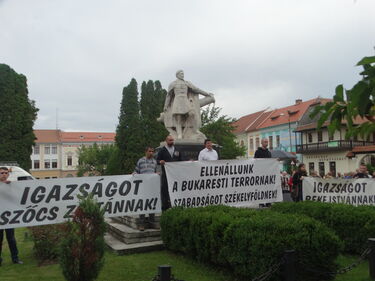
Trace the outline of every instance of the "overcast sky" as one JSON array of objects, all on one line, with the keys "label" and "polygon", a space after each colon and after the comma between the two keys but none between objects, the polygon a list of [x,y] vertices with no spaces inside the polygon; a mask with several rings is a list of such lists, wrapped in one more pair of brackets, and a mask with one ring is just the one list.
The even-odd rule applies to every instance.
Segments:
[{"label": "overcast sky", "polygon": [[215,94],[216,105],[223,108],[222,113],[236,118],[268,107],[275,108],[289,105],[299,98],[306,100],[319,96],[332,97],[336,85],[342,84],[349,89],[359,78],[360,69],[354,65],[364,56],[375,55],[375,0],[295,0],[221,1],[187,0],[183,1],[65,0],[0,0],[0,63],[8,64],[17,72],[27,76],[29,95],[40,109],[35,129],[56,129],[56,111],[58,111],[58,127],[63,130],[102,131],[116,131],[123,87],[134,77],[140,85],[143,80],[160,80],[165,89],[175,78],[176,69],[185,70],[185,79],[202,89]]}]

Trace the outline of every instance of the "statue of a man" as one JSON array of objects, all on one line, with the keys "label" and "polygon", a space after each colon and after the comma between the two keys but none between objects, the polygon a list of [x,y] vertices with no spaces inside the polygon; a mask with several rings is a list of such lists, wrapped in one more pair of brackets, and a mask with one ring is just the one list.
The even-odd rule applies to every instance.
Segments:
[{"label": "statue of a man", "polygon": [[[169,85],[164,107],[164,111],[158,121],[163,121],[170,134],[177,139],[194,140],[201,141],[205,139],[205,135],[198,130],[201,126],[200,107],[206,105],[215,101],[213,94],[204,91],[196,87],[190,82],[184,80],[184,72],[180,69],[176,74],[177,79]],[[199,95],[206,96],[202,99],[199,99]]]}]

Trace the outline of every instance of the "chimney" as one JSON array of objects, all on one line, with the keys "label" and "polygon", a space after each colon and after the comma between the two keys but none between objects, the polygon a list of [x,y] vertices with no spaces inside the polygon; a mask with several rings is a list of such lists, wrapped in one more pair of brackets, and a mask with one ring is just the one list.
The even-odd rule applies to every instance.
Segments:
[{"label": "chimney", "polygon": [[300,104],[301,102],[302,104],[302,99],[296,99],[295,102],[296,105]]}]

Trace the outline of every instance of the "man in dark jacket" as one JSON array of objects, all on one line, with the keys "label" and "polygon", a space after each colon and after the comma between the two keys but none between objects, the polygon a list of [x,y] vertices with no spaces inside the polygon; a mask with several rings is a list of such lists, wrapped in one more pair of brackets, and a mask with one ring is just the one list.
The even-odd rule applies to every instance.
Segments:
[{"label": "man in dark jacket", "polygon": [[180,152],[175,148],[174,143],[174,139],[173,137],[169,135],[165,140],[166,144],[158,153],[157,158],[157,163],[161,165],[162,169],[161,180],[161,195],[162,211],[164,211],[171,207],[170,197],[169,195],[168,188],[168,184],[166,176],[165,168],[164,166],[166,162],[180,161],[182,160],[182,156]]},{"label": "man in dark jacket", "polygon": [[[269,150],[268,149],[268,140],[267,138],[263,138],[261,141],[261,145],[263,145],[257,149],[254,155],[254,158],[271,158],[271,154]],[[269,207],[272,205],[269,203],[265,203],[267,204],[260,204],[259,207]]]},{"label": "man in dark jacket", "polygon": [[358,174],[357,172],[353,177],[354,178],[369,178],[368,171],[367,172],[367,167],[366,165],[362,163],[359,168]]},{"label": "man in dark jacket", "polygon": [[268,149],[268,140],[267,138],[263,138],[261,141],[261,145],[263,145],[257,149],[254,155],[254,158],[271,158],[271,153]]}]

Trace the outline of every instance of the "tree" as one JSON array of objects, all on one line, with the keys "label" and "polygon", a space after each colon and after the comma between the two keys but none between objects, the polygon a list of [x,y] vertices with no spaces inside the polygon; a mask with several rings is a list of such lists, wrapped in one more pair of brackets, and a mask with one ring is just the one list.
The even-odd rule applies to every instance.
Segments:
[{"label": "tree", "polygon": [[155,147],[159,146],[160,142],[165,139],[168,133],[163,124],[157,121],[157,119],[163,110],[164,100],[165,100],[166,92],[161,86],[160,82],[156,80],[155,84],[151,79],[147,83],[143,81],[141,88],[141,95],[140,104],[142,127],[144,135],[144,141],[143,146],[150,146]]},{"label": "tree", "polygon": [[32,147],[34,143],[35,137],[33,130],[33,126],[36,119],[38,110],[35,106],[35,102],[28,98],[27,79],[24,75],[16,73],[12,68],[4,64],[0,64],[0,102],[1,106],[0,117],[1,122],[0,123],[0,161],[16,161],[23,169],[28,170],[31,168],[31,161],[30,156],[32,152]]},{"label": "tree", "polygon": [[132,172],[139,157],[143,155],[144,150],[142,145],[144,142],[141,125],[140,112],[140,108],[138,100],[138,92],[136,80],[133,78],[127,87],[124,87],[123,92],[123,96],[121,104],[119,119],[119,123],[117,127],[115,140],[119,150],[118,160],[119,170],[122,173],[128,174]]},{"label": "tree", "polygon": [[[349,90],[344,89],[343,85],[338,85],[336,88],[335,94],[332,101],[323,105],[317,106],[311,115],[312,118],[320,115],[318,122],[318,130],[329,120],[328,129],[331,136],[336,130],[340,130],[343,123],[346,123],[348,129],[345,137],[348,138],[358,135],[365,139],[370,135],[375,132],[375,56],[371,57],[365,57],[357,63],[357,66],[362,66],[363,70],[360,74],[364,77]],[[366,121],[356,127],[355,119],[360,117],[366,120]]]},{"label": "tree", "polygon": [[210,139],[215,143],[221,146],[220,153],[220,157],[223,159],[234,159],[239,156],[243,156],[245,153],[245,148],[241,146],[235,141],[236,137],[233,133],[234,128],[232,124],[235,120],[225,115],[220,116],[221,109],[217,107],[213,106],[211,107],[207,107],[201,112],[202,126],[201,131]]},{"label": "tree", "polygon": [[78,149],[79,151],[78,171],[77,174],[79,176],[85,176],[83,175],[92,176],[107,175],[107,167],[112,154],[119,152],[116,149],[115,145],[98,145],[94,142],[93,146],[83,146]]}]

